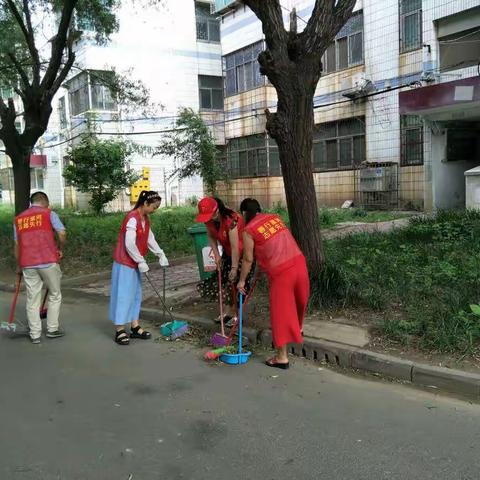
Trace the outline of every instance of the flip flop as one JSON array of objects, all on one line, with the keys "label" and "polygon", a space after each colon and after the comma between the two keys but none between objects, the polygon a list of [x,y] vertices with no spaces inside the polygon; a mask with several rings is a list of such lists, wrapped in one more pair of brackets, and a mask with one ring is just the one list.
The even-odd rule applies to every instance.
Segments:
[{"label": "flip flop", "polygon": [[273,357],[265,361],[265,364],[270,367],[274,368],[278,368],[284,370],[290,369],[289,368],[289,362],[284,363],[280,363],[276,361],[275,357]]}]

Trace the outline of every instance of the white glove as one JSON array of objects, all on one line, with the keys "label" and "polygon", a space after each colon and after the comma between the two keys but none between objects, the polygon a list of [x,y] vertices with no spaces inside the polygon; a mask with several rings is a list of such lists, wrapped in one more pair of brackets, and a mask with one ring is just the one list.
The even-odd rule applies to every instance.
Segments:
[{"label": "white glove", "polygon": [[138,263],[138,269],[140,273],[147,273],[149,270],[149,268],[146,262],[140,262],[142,263]]},{"label": "white glove", "polygon": [[163,251],[158,255],[159,261],[159,263],[161,267],[167,267],[169,266],[169,262],[164,252]]}]

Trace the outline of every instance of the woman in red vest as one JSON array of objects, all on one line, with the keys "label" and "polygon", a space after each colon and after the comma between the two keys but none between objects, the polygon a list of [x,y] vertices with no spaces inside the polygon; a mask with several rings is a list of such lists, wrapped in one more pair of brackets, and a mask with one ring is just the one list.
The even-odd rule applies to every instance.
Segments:
[{"label": "woman in red vest", "polygon": [[[161,203],[161,198],[157,192],[151,191],[142,191],[133,210],[129,212],[123,220],[114,254],[114,261],[113,265],[109,315],[116,328],[115,342],[121,345],[129,345],[129,338],[150,339],[152,335],[139,326],[139,319],[142,297],[142,286],[141,273],[147,273],[149,269],[144,257],[149,250],[159,258],[159,262],[162,267],[167,267],[169,263],[163,251],[158,245],[150,228],[149,216],[157,210]],[[131,334],[127,334],[124,326],[131,323]]]},{"label": "woman in red vest", "polygon": [[292,235],[279,216],[274,214],[262,214],[260,206],[257,200],[249,198],[242,201],[240,208],[245,220],[245,227],[243,235],[243,243],[244,247],[242,268],[239,282],[237,288],[241,293],[246,294],[245,281],[255,259],[262,270],[267,274],[269,285],[269,296],[270,314],[273,342],[277,352],[275,356],[266,361],[267,366],[285,369],[289,369],[289,363],[287,349],[288,343],[303,343],[302,328],[310,291],[309,278],[305,258]]},{"label": "woman in red vest", "polygon": [[[208,239],[214,255],[217,269],[221,270],[222,278],[222,283],[226,286],[225,293],[225,299],[227,310],[224,319],[228,327],[235,321],[235,300],[231,286],[238,280],[239,267],[242,251],[242,236],[244,224],[242,216],[236,212],[226,207],[222,200],[212,197],[206,197],[201,200],[198,205],[199,214],[196,218],[196,222],[205,223],[207,229]],[[218,245],[221,245],[223,252],[221,256]]]}]

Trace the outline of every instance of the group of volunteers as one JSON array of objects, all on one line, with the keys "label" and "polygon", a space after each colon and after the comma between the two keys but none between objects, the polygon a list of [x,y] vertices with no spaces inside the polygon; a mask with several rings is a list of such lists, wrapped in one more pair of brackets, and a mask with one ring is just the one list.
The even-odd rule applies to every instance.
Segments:
[{"label": "group of volunteers", "polygon": [[[270,316],[273,341],[277,354],[266,361],[267,366],[285,369],[289,367],[287,348],[289,343],[301,343],[303,321],[308,302],[310,286],[305,258],[283,220],[276,214],[262,213],[259,201],[248,197],[240,203],[240,213],[228,208],[219,198],[207,197],[199,201],[197,221],[206,225],[210,245],[223,281],[228,307],[224,320],[229,327],[236,321],[237,293],[248,295],[254,263],[268,277]],[[15,218],[15,256],[26,285],[29,332],[32,343],[40,343],[42,331],[40,313],[41,293],[44,283],[48,291],[47,338],[57,338],[65,335],[58,325],[61,300],[61,271],[59,265],[66,239],[66,231],[57,214],[49,209],[49,199],[42,191],[31,195],[30,207]],[[142,295],[142,275],[150,271],[145,256],[149,250],[157,257],[161,268],[170,265],[165,254],[159,246],[151,229],[149,217],[160,207],[162,199],[156,191],[142,191],[135,206],[124,218],[113,254],[113,262],[109,316],[115,327],[115,343],[128,346],[130,339],[150,339],[152,335],[139,324]]]}]

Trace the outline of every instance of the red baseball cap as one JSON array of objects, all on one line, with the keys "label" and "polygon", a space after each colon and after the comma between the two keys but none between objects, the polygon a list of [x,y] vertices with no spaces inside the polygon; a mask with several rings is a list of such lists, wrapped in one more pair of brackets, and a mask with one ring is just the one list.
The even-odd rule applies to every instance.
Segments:
[{"label": "red baseball cap", "polygon": [[218,207],[217,203],[214,198],[208,197],[204,197],[198,204],[198,208],[199,214],[196,218],[196,222],[201,223],[205,223],[211,220],[216,211],[217,211]]}]

